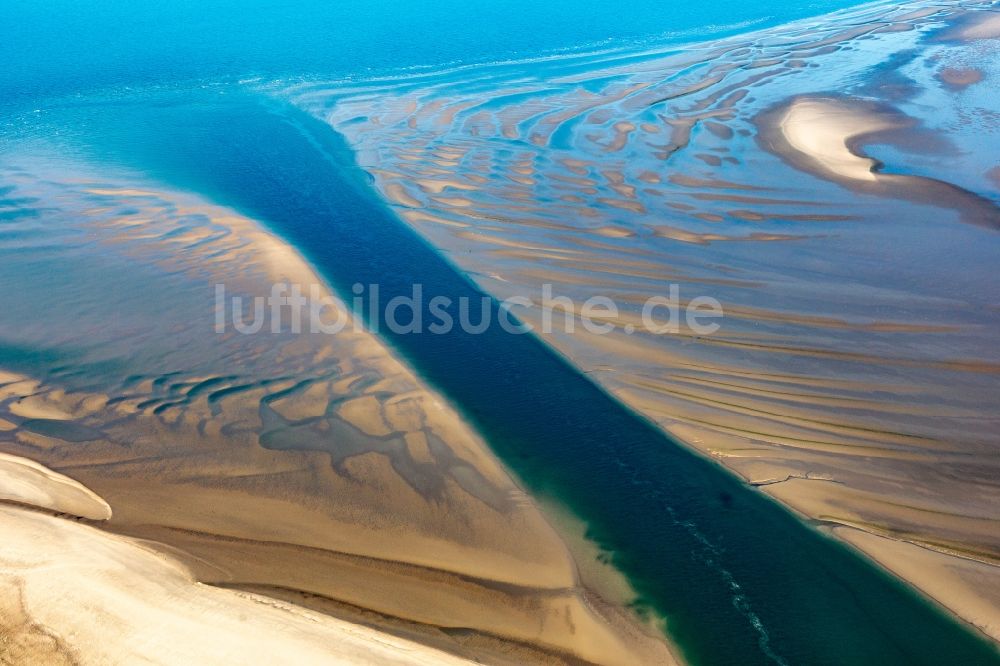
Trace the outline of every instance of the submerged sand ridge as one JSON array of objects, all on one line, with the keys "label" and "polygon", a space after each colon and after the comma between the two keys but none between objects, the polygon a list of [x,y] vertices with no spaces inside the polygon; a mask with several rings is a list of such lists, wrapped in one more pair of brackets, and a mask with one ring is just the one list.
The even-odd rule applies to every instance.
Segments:
[{"label": "submerged sand ridge", "polygon": [[[6,181],[37,214],[18,216],[20,255],[6,245],[5,279],[21,285],[7,296],[12,314],[25,307],[36,313],[29,327],[0,322],[3,338],[15,348],[46,339],[43,351],[6,356],[16,365],[0,377],[0,449],[11,455],[26,455],[86,485],[49,496],[11,485],[13,498],[94,518],[108,518],[99,508],[111,506],[107,529],[132,540],[86,530],[71,533],[46,518],[10,516],[11,526],[46,543],[58,537],[93,545],[95,553],[67,567],[131,566],[160,588],[124,598],[129,573],[107,580],[107,588],[74,590],[72,598],[87,604],[95,593],[125,609],[161,593],[182,595],[188,608],[235,632],[226,614],[260,606],[260,597],[231,591],[187,592],[192,580],[263,594],[392,632],[455,654],[503,663],[539,660],[614,663],[673,660],[662,640],[623,606],[629,601],[627,585],[602,585],[624,596],[604,599],[581,581],[573,555],[534,502],[521,491],[469,427],[368,332],[350,327],[336,335],[214,333],[214,286],[223,283],[231,296],[267,294],[273,281],[323,285],[297,253],[246,218],[186,196],[82,174],[69,177],[70,165],[60,164],[60,181],[40,178],[30,170],[7,170]],[[273,619],[296,636],[305,612],[275,601],[284,619]],[[305,655],[322,655],[323,634],[301,635],[293,648]],[[138,555],[151,547],[175,558],[169,575]],[[345,307],[325,290],[330,320],[347,315]],[[62,273],[38,272],[37,258],[60,262]],[[617,576],[606,566],[587,564],[588,575]],[[59,234],[87,242],[50,243]],[[107,275],[129,277],[108,287]],[[21,479],[31,463],[16,462]],[[185,622],[183,608],[170,621]],[[80,632],[98,631],[89,623]]]},{"label": "submerged sand ridge", "polygon": [[[997,447],[1000,443],[995,255],[999,250],[995,159],[1000,141],[993,91],[1000,66],[986,34],[996,15],[989,3],[873,5],[747,36],[665,52],[602,54],[525,68],[494,66],[466,72],[343,88],[322,83],[297,86],[287,94],[346,136],[398,214],[496,297],[526,296],[538,304],[543,283],[579,303],[596,294],[611,297],[621,308],[609,335],[556,331],[544,338],[624,402],[800,513],[836,528],[839,535],[997,640],[999,551]],[[634,333],[643,301],[666,294],[670,284],[679,284],[683,300],[710,294],[727,312],[722,330],[708,337],[684,328],[669,337]],[[947,69],[976,71],[966,86],[949,85]],[[514,309],[519,317],[540,326],[538,307]]]}]

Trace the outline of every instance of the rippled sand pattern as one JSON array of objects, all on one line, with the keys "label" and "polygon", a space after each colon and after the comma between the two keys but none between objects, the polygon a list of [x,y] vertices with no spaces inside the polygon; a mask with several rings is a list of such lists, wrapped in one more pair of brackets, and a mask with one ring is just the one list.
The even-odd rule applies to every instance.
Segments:
[{"label": "rippled sand pattern", "polygon": [[[1000,396],[998,191],[1000,47],[985,27],[995,23],[995,8],[983,3],[873,5],[744,37],[663,52],[577,56],[524,66],[498,65],[368,84],[303,84],[285,92],[347,136],[384,196],[410,223],[496,297],[527,296],[539,302],[543,283],[580,303],[592,295],[610,296],[621,310],[609,335],[555,332],[544,337],[622,400],[812,519],[894,538],[891,549],[837,532],[1000,639],[1000,529],[995,508],[1000,500]],[[670,283],[679,284],[681,303],[705,294],[721,300],[726,315],[717,334],[702,337],[684,327],[674,335],[628,334],[641,323],[640,306],[650,296],[668,296]],[[833,104],[843,111],[839,126],[827,116],[784,136],[778,121],[794,105]],[[912,568],[897,566],[896,548],[913,548]],[[539,324],[539,308],[514,308],[527,321]],[[960,581],[948,587],[927,583],[944,572]]]},{"label": "rippled sand pattern", "polygon": [[[214,285],[224,282],[230,295],[267,295],[272,282],[321,284],[309,266],[284,243],[239,215],[189,196],[100,180],[88,171],[74,180],[70,164],[59,163],[57,183],[43,176],[47,165],[3,169],[4,217],[0,246],[5,284],[16,286],[2,296],[9,317],[0,322],[0,451],[32,458],[85,484],[112,505],[107,529],[156,543],[189,566],[200,581],[275,596],[463,654],[492,656],[499,661],[584,659],[604,663],[627,663],[635,659],[670,659],[664,644],[622,607],[631,594],[623,582],[604,571],[605,599],[583,586],[567,547],[530,499],[511,480],[477,436],[368,332],[350,326],[337,335],[294,335],[286,322],[281,332],[250,335],[214,333]],[[347,313],[324,289],[328,304],[326,324]]]}]

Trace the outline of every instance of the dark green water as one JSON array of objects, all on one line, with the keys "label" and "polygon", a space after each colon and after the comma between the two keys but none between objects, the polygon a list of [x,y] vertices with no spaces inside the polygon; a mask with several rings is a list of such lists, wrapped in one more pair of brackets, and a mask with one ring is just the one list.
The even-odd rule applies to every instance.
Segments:
[{"label": "dark green water", "polygon": [[[805,526],[783,508],[671,439],[613,399],[532,336],[510,334],[496,324],[496,303],[486,302],[495,323],[476,336],[469,333],[385,335],[422,375],[443,391],[482,431],[495,451],[532,491],[557,497],[589,523],[592,537],[605,547],[641,593],[643,606],[666,618],[671,636],[695,664],[997,664],[1000,660],[993,646],[836,542]],[[379,284],[384,302],[395,295],[410,295],[413,283],[422,283],[426,301],[435,296],[482,298],[474,285],[395,217],[370,188],[368,175],[355,166],[350,150],[332,130],[302,113],[248,96],[200,94],[65,111],[57,126],[75,128],[90,157],[131,166],[172,185],[193,191],[259,219],[297,246],[341,293],[349,297],[353,283]]]}]

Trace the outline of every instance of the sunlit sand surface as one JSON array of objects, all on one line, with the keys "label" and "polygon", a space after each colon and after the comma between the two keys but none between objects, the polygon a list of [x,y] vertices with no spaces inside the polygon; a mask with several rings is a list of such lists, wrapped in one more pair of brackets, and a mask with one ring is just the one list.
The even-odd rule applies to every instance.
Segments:
[{"label": "sunlit sand surface", "polygon": [[876,164],[875,160],[857,155],[849,149],[848,143],[857,136],[897,128],[901,125],[890,117],[852,107],[834,100],[804,99],[793,102],[782,114],[778,123],[778,129],[787,142],[789,151],[815,161],[817,167],[835,177],[847,179],[874,182],[877,178],[874,168]]},{"label": "sunlit sand surface", "polygon": [[[727,39],[645,51],[610,49],[364,81],[209,81],[201,88],[119,89],[38,105],[0,144],[0,533],[14,535],[0,556],[0,660],[104,663],[153,654],[167,662],[265,660],[431,663],[674,663],[675,653],[799,660],[813,650],[911,660],[930,652],[990,647],[757,494],[764,493],[914,586],[984,634],[1000,641],[999,278],[1000,127],[995,93],[1000,77],[996,8],[983,2],[937,3],[876,4]],[[496,297],[530,297],[515,313],[539,329],[542,284],[580,304],[595,294],[613,299],[620,312],[593,317],[612,331],[597,335],[571,313],[574,330],[539,334],[558,354],[505,337],[389,338],[455,400],[451,404],[421,380],[381,338],[359,327],[317,273],[341,288],[357,273],[397,288],[423,278],[450,293],[474,293],[459,272]],[[327,303],[324,319],[350,322],[336,335],[271,332],[268,312],[260,334],[216,333],[216,284],[247,304],[277,282],[318,286]],[[701,296],[718,298],[726,314],[712,335],[682,325],[668,336],[643,332],[642,303],[674,286],[682,308]],[[529,496],[451,405],[462,406],[536,496]],[[588,378],[697,453],[692,456],[593,387]],[[902,615],[927,624],[913,643],[886,620]],[[387,213],[386,205],[434,247],[433,252]]]},{"label": "sunlit sand surface", "polygon": [[160,663],[213,663],[295,659],[318,663],[457,664],[470,662],[404,639],[250,593],[223,590],[198,584],[184,565],[141,541],[119,536],[76,522],[76,517],[101,521],[111,517],[106,502],[81,484],[29,460],[5,455],[0,458],[0,498],[9,503],[0,505],[0,523],[5,535],[0,561],[0,631],[3,663],[96,664],[153,661]]},{"label": "sunlit sand surface", "polygon": [[[291,607],[286,601],[462,655],[513,663],[535,660],[631,663],[673,659],[656,631],[626,609],[634,593],[582,538],[568,545],[534,501],[522,492],[469,427],[369,332],[349,326],[337,335],[280,333],[247,334],[215,332],[215,284],[225,284],[230,296],[267,294],[273,282],[320,286],[327,299],[326,324],[350,314],[292,248],[244,217],[189,196],[62,161],[37,160],[3,169],[5,234],[0,240],[5,285],[0,406],[0,499],[103,521],[99,531],[40,514],[3,509],[4,562],[30,555],[42,563],[61,558],[58,578],[47,579],[44,566],[0,577],[3,585],[19,585],[28,608],[25,618],[58,633],[74,631],[85,663],[125,658],[137,649],[176,663],[231,654],[441,664],[440,653]],[[91,618],[75,610],[82,604],[106,607],[107,616]],[[104,622],[123,627],[117,640],[98,639]],[[253,625],[239,625],[240,614],[253,615]],[[210,635],[220,641],[201,652]],[[170,608],[154,610],[169,596]]]},{"label": "sunlit sand surface", "polygon": [[[1000,497],[1000,362],[997,257],[1000,250],[997,165],[1000,143],[996,98],[1000,75],[996,12],[984,3],[915,4],[870,6],[743,37],[658,53],[614,53],[558,60],[531,74],[502,65],[404,80],[347,86],[309,82],[281,91],[347,136],[384,196],[412,226],[497,298],[527,295],[539,303],[542,283],[580,303],[594,295],[609,296],[622,308],[609,335],[555,332],[543,337],[603,386],[672,433],[856,547],[990,635],[1000,640],[1000,527],[996,510]],[[727,314],[718,333],[704,337],[684,327],[675,335],[629,334],[647,297],[665,296],[671,282],[680,285],[682,304],[702,294],[719,298]],[[538,307],[513,310],[529,323],[540,325]]]},{"label": "sunlit sand surface", "polygon": [[0,453],[0,501],[42,508],[59,513],[65,513],[93,520],[108,520],[111,516],[111,509],[104,500],[81,484],[65,476],[52,471],[29,459]]}]

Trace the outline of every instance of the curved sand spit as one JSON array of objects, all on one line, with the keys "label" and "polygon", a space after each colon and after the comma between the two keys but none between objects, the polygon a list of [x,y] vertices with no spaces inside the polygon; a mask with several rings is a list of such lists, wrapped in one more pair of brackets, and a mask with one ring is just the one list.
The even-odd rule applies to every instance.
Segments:
[{"label": "curved sand spit", "polygon": [[874,170],[877,165],[877,160],[853,153],[849,147],[850,141],[859,136],[900,127],[900,121],[883,114],[833,99],[817,98],[797,99],[786,108],[779,122],[780,131],[792,149],[814,160],[818,167],[833,176],[855,180],[873,182],[878,179]]},{"label": "curved sand spit", "polygon": [[[310,663],[460,664],[469,661],[377,631],[252,594],[224,590],[198,584],[182,564],[131,539],[19,506],[0,505],[0,528],[4,536],[0,562],[0,663],[94,664],[143,662],[156,663],[243,663],[279,661]],[[56,511],[97,518],[111,517],[107,503],[83,485],[27,459],[2,454],[0,461],[0,498]]]},{"label": "curved sand spit", "polygon": [[877,139],[895,142],[887,133],[911,131],[917,124],[915,120],[886,105],[849,97],[804,96],[795,98],[760,116],[758,122],[762,144],[800,169],[865,193],[893,197],[955,210],[963,221],[993,229],[1000,229],[1000,209],[991,201],[945,180],[922,176],[880,172],[882,164],[862,153],[863,144]]},{"label": "curved sand spit", "polygon": [[0,501],[8,501],[31,505],[61,513],[66,513],[94,520],[106,520],[111,518],[111,508],[103,499],[81,484],[67,477],[26,458],[0,453]]}]

